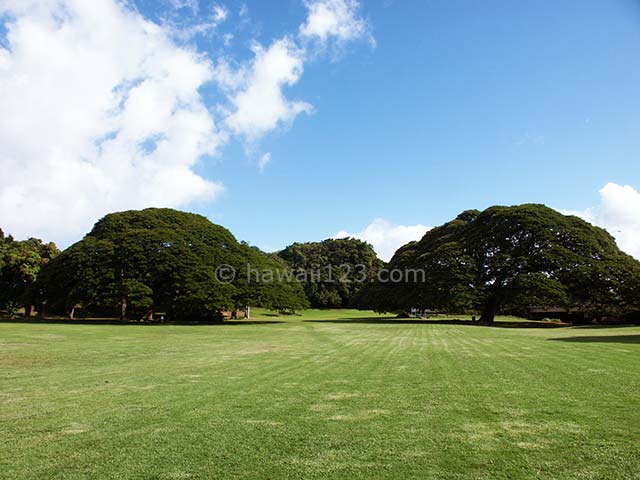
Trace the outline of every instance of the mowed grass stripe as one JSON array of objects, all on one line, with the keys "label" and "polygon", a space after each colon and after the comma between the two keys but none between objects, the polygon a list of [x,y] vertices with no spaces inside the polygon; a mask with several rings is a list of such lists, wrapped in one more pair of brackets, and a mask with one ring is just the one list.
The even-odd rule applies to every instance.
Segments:
[{"label": "mowed grass stripe", "polygon": [[[218,326],[121,326],[0,324],[0,392],[3,447],[0,452],[0,478],[576,478],[638,478],[640,429],[638,390],[640,351],[633,338],[640,335],[640,329],[523,329],[434,324],[335,322],[349,314],[341,311],[334,319],[324,312],[305,318],[280,318],[285,323]],[[577,336],[597,338],[593,343],[556,340]],[[624,344],[615,340],[621,335],[627,337]]]}]

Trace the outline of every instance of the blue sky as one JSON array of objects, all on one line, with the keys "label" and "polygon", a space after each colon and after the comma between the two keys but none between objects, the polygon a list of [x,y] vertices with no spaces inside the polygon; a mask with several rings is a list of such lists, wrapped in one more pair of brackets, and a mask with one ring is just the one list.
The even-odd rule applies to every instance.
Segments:
[{"label": "blue sky", "polygon": [[[356,232],[377,216],[402,224],[440,225],[464,209],[535,201],[566,209],[579,209],[597,202],[597,191],[607,182],[640,185],[640,88],[640,7],[632,2],[568,1],[552,2],[450,1],[363,3],[363,12],[372,24],[377,46],[357,45],[335,64],[322,60],[310,67],[291,95],[311,100],[317,110],[314,115],[300,117],[289,131],[265,140],[264,149],[272,152],[273,163],[261,174],[248,164],[241,149],[229,149],[222,165],[210,168],[211,175],[222,176],[230,189],[209,212],[242,237],[276,248],[293,240],[321,239],[343,229]],[[303,10],[295,8],[263,18],[264,23],[282,24],[281,13],[288,13],[295,26]]]},{"label": "blue sky", "polygon": [[[640,186],[640,5],[631,1],[474,2],[445,0],[425,2],[362,2],[362,14],[370,22],[377,45],[375,49],[365,43],[349,46],[339,59],[320,58],[308,67],[298,85],[287,92],[290,97],[305,99],[315,106],[315,114],[298,116],[291,128],[268,135],[258,150],[272,153],[272,162],[261,174],[238,144],[225,149],[222,163],[208,166],[206,173],[214,178],[222,178],[228,189],[215,204],[198,209],[230,228],[238,236],[272,249],[297,241],[324,239],[340,230],[358,231],[378,216],[399,224],[440,225],[465,209],[536,201],[560,208],[580,209],[598,202],[598,190],[608,182]],[[261,26],[261,42],[294,29],[304,18],[304,6],[295,1],[280,9],[257,8],[261,2],[246,4]]]},{"label": "blue sky", "polygon": [[[601,192],[608,183],[629,194],[633,205],[640,185],[640,60],[640,3],[630,0],[573,0],[527,1],[491,0],[375,1],[347,2],[363,31],[344,41],[329,34],[327,41],[300,37],[300,27],[309,19],[311,2],[288,0],[280,2],[249,1],[191,2],[137,0],[138,15],[165,28],[168,22],[182,30],[207,20],[216,5],[225,11],[225,18],[205,33],[171,40],[180,48],[195,50],[215,66],[223,58],[236,68],[250,64],[257,54],[250,47],[257,42],[266,49],[284,36],[305,50],[296,80],[280,86],[286,100],[312,106],[312,111],[298,113],[255,136],[233,132],[214,150],[201,153],[191,168],[200,177],[223,185],[213,199],[205,196],[175,200],[176,206],[203,214],[228,228],[237,236],[270,251],[297,241],[321,240],[342,231],[360,235],[376,219],[385,219],[387,227],[442,224],[464,210],[497,204],[540,203],[577,213],[606,227],[629,229],[624,245],[633,253],[638,246],[639,218],[627,212],[611,212],[612,206],[626,203]],[[218,125],[220,108],[229,108],[231,96],[214,80],[197,85],[202,101]],[[260,170],[258,159],[268,153],[271,160]]]}]

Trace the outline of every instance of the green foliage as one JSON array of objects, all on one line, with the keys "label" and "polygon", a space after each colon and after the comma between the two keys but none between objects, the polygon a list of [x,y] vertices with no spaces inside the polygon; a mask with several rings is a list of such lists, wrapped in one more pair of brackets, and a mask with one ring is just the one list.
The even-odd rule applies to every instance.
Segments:
[{"label": "green foliage", "polygon": [[[147,209],[110,214],[99,221],[85,238],[65,251],[42,272],[39,284],[49,309],[56,311],[68,311],[79,303],[85,310],[113,312],[117,309],[123,318],[127,308],[160,310],[173,320],[197,321],[221,319],[221,311],[242,307],[249,304],[270,307],[274,305],[292,309],[306,307],[302,287],[296,282],[277,282],[267,285],[252,283],[244,273],[248,268],[281,269],[287,268],[259,250],[238,242],[228,230],[212,223],[202,216],[168,209]],[[237,273],[234,278],[220,278],[216,269],[222,265],[227,265]]]},{"label": "green foliage", "polygon": [[337,308],[350,306],[354,297],[365,283],[376,277],[383,265],[382,261],[378,259],[371,245],[358,239],[348,238],[344,239],[328,239],[321,242],[295,243],[277,254],[288,263],[299,278],[303,280],[305,292],[311,305],[317,308]]},{"label": "green foliage", "polygon": [[359,298],[361,305],[384,311],[401,311],[413,307],[459,311],[476,310],[482,312],[482,321],[491,322],[499,310],[521,310],[531,306],[567,306],[578,307],[595,315],[618,314],[629,310],[638,304],[638,286],[640,282],[640,263],[619,250],[613,238],[605,231],[573,216],[566,216],[542,205],[527,204],[513,207],[494,206],[482,212],[466,211],[450,222],[428,232],[419,242],[412,242],[399,249],[389,264],[390,269],[425,269],[425,282],[375,283],[366,289]]},{"label": "green foliage", "polygon": [[42,267],[59,253],[54,243],[44,243],[39,239],[33,238],[23,241],[15,241],[11,235],[6,237],[0,229],[0,308],[5,309],[10,316],[15,315],[20,307],[29,307],[34,301],[35,292],[33,286]]}]

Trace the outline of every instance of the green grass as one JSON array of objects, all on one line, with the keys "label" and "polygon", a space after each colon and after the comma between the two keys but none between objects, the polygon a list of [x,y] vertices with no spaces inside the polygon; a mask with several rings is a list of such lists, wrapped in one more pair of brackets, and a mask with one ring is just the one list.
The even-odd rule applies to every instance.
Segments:
[{"label": "green grass", "polygon": [[[364,320],[397,319],[399,324],[404,320],[413,320],[410,318],[397,318],[397,314],[380,314],[370,311],[366,311],[350,309],[309,309],[297,314],[282,316],[273,311],[257,308],[252,308],[251,313],[252,319],[257,320],[267,320],[277,318],[279,320],[293,320],[300,319],[305,321],[324,320]],[[423,320],[434,321],[472,321],[472,315],[458,314],[431,314]],[[495,318],[498,325],[506,323],[529,323],[533,324],[548,323],[559,323],[548,319],[544,322],[528,320],[520,317],[503,315]]]},{"label": "green grass", "polygon": [[640,327],[610,328],[491,328],[467,325],[401,323],[386,317],[372,324],[372,312],[307,312],[305,316],[273,317],[261,310],[255,316],[271,322],[206,326],[86,325],[0,323],[0,479],[124,479],[296,478],[501,479],[640,479]]}]

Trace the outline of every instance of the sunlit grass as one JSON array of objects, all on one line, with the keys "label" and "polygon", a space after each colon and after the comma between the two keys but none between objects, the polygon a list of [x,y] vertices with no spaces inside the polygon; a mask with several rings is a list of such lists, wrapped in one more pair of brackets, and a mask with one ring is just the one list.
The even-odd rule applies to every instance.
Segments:
[{"label": "sunlit grass", "polygon": [[0,478],[120,479],[235,478],[268,479],[291,478],[611,479],[640,478],[640,327],[608,328],[491,328],[468,325],[401,323],[390,317],[377,318],[372,312],[308,311],[302,316],[273,316],[268,311],[253,310],[254,322],[215,326],[72,325],[0,323]]}]

